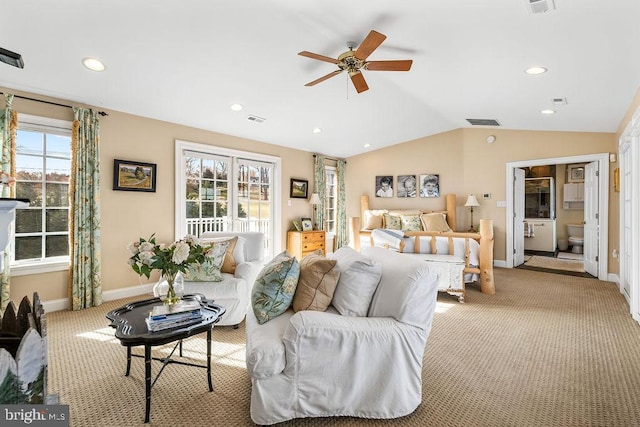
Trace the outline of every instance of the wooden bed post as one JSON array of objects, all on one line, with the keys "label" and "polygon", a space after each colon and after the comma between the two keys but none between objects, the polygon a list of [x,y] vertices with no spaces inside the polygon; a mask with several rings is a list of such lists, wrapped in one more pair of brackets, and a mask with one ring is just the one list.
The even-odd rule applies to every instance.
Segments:
[{"label": "wooden bed post", "polygon": [[481,236],[480,243],[480,278],[481,292],[488,294],[495,294],[495,287],[493,271],[493,246],[494,242],[493,225],[493,221],[490,219],[480,219],[480,229],[479,231]]},{"label": "wooden bed post", "polygon": [[361,219],[358,217],[349,217],[349,238],[352,243],[353,247],[356,251],[360,252],[360,235],[359,233],[361,225]]},{"label": "wooden bed post", "polygon": [[457,231],[456,207],[456,194],[446,194],[446,201],[447,221],[450,227],[453,231]]}]

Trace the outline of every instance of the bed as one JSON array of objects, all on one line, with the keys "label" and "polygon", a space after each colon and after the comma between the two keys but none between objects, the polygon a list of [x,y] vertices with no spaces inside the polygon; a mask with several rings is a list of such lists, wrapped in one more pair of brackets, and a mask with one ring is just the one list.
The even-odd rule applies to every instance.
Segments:
[{"label": "bed", "polygon": [[[361,204],[360,217],[350,217],[350,237],[355,249],[359,251],[362,246],[372,246],[377,245],[373,238],[380,232],[386,231],[387,235],[394,233],[399,237],[399,245],[382,245],[402,253],[415,254],[431,254],[430,259],[438,259],[433,255],[453,255],[464,261],[464,268],[463,293],[465,283],[479,282],[482,293],[495,294],[495,287],[493,273],[493,222],[489,219],[480,220],[479,232],[456,232],[456,194],[447,194],[445,198],[445,209],[438,211],[430,211],[419,209],[371,209],[368,195],[361,196]],[[424,229],[407,231],[388,230],[378,229],[377,226],[382,227],[382,223],[372,218],[381,213],[384,217],[384,211],[389,215],[385,218],[403,213],[408,217],[412,215],[418,215],[423,218],[422,213],[431,218],[431,214],[444,214],[448,227],[453,231],[424,231]]]}]

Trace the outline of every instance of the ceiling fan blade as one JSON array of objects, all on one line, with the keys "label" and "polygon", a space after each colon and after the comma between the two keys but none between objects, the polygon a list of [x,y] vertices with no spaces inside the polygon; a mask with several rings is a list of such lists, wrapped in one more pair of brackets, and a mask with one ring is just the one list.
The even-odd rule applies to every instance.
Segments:
[{"label": "ceiling fan blade", "polygon": [[352,81],[357,92],[358,93],[364,92],[365,91],[369,89],[369,88],[364,78],[363,74],[359,71],[350,75]]},{"label": "ceiling fan blade", "polygon": [[306,86],[313,86],[326,80],[342,72],[344,70],[339,69],[332,72],[318,79],[308,83],[304,85]]},{"label": "ceiling fan blade", "polygon": [[413,60],[392,60],[388,61],[375,61],[367,62],[366,69],[373,71],[409,71],[412,65]]},{"label": "ceiling fan blade", "polygon": [[372,29],[370,32],[357,49],[355,53],[355,57],[361,60],[365,60],[386,38],[386,36]]},{"label": "ceiling fan blade", "polygon": [[307,57],[313,59],[319,60],[336,64],[340,62],[336,59],[332,58],[322,55],[313,53],[307,51],[303,51],[298,53],[298,55]]}]

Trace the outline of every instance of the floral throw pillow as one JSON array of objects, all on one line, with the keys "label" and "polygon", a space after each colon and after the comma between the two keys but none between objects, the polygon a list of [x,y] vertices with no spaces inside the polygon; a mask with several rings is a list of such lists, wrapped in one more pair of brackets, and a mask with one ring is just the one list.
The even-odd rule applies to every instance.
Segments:
[{"label": "floral throw pillow", "polygon": [[300,267],[296,258],[284,251],[266,264],[258,275],[253,287],[251,301],[253,310],[259,324],[263,324],[268,321],[284,313],[290,307],[297,285],[300,272]]},{"label": "floral throw pillow", "polygon": [[229,244],[228,240],[220,242],[214,242],[209,246],[205,248],[205,260],[201,263],[196,263],[190,264],[185,273],[185,280],[192,281],[204,281],[217,282],[222,281],[221,270]]},{"label": "floral throw pillow", "polygon": [[385,213],[384,215],[383,213],[384,221],[384,228],[389,229],[401,230],[402,228],[401,218],[400,216],[392,215]]},{"label": "floral throw pillow", "polygon": [[419,215],[401,215],[400,218],[401,218],[402,230],[409,231],[422,231],[422,223]]}]

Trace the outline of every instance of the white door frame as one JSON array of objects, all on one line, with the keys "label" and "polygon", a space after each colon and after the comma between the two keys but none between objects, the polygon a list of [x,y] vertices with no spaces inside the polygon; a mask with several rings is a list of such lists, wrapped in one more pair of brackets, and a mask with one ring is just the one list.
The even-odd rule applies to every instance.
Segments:
[{"label": "white door frame", "polygon": [[514,248],[513,230],[514,204],[514,168],[560,164],[599,162],[599,200],[598,207],[599,213],[600,233],[598,245],[598,279],[603,280],[608,280],[608,214],[609,192],[609,153],[599,153],[586,155],[541,159],[536,159],[514,162],[507,162],[506,168],[506,268],[513,268],[514,260],[513,252]]}]

